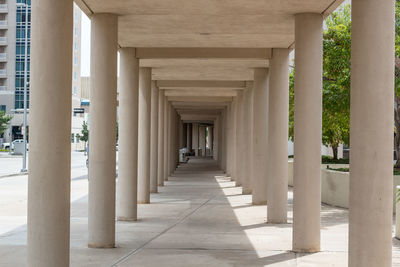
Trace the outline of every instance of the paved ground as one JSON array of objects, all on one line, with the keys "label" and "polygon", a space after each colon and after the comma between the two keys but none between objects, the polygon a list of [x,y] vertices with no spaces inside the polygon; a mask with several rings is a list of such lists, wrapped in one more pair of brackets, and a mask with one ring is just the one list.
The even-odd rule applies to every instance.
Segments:
[{"label": "paved ground", "polygon": [[[290,252],[291,246],[292,195],[289,191],[289,223],[281,225],[265,224],[266,206],[251,206],[251,196],[240,194],[241,188],[237,187],[217,169],[216,165],[210,160],[192,159],[191,163],[181,166],[163,187],[159,188],[160,193],[151,195],[152,204],[139,205],[138,214],[141,219],[137,222],[117,222],[117,249],[90,249],[86,248],[87,238],[87,193],[88,181],[82,176],[86,170],[77,168],[72,174],[71,237],[71,266],[78,266],[293,266],[347,266],[347,211],[322,205],[321,219],[322,252],[313,254],[301,254]],[[26,175],[0,179],[0,266],[25,266],[26,252]],[[393,240],[393,266],[400,266],[400,241]]]},{"label": "paved ground", "polygon": [[[23,159],[21,155],[11,155],[7,152],[0,152],[0,177],[2,177],[20,172],[20,171],[22,167],[22,163]],[[72,152],[71,153],[71,170],[81,169],[84,171],[86,167],[86,157],[83,152],[78,152],[74,151]],[[29,166],[29,156],[28,158],[29,153],[28,151],[27,156],[27,166]]]}]

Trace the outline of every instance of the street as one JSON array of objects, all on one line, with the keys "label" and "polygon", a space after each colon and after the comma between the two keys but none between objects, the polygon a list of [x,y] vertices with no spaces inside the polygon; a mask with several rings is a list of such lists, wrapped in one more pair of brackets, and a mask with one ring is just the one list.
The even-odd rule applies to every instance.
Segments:
[{"label": "street", "polygon": [[[16,175],[8,177],[3,177],[8,174],[15,174],[20,171],[22,164],[22,156],[8,156],[7,153],[2,153],[0,160],[0,220],[2,223],[0,225],[0,235],[9,234],[26,230],[27,210],[27,189],[28,175]],[[86,161],[86,156],[84,156],[83,152],[71,152],[71,202],[83,197],[87,196],[88,188]],[[25,240],[25,238],[21,236],[22,240]],[[18,242],[22,241],[20,238]]]}]

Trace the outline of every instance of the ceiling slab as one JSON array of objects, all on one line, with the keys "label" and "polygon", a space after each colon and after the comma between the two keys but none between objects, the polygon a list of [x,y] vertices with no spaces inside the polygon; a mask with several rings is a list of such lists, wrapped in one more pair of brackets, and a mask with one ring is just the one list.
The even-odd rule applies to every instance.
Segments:
[{"label": "ceiling slab", "polygon": [[294,15],[298,13],[318,13],[325,16],[344,0],[270,0],[266,1],[254,0],[160,0],[76,0],[77,4],[90,16],[94,13],[111,13],[119,15],[119,25],[118,30],[120,47],[202,47],[227,48],[231,47],[254,48],[289,47],[294,41]]}]

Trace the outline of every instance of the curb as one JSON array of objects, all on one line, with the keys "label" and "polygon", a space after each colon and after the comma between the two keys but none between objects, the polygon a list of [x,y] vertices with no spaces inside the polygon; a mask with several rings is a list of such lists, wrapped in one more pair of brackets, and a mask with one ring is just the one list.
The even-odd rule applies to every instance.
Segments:
[{"label": "curb", "polygon": [[18,172],[20,173],[15,173],[3,175],[0,175],[0,179],[5,178],[11,177],[18,176],[28,175],[28,172]]}]

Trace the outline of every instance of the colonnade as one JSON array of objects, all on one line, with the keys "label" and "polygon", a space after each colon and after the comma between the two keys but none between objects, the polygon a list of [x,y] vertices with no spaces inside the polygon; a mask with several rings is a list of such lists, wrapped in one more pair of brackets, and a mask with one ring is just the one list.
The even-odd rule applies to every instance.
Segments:
[{"label": "colonnade", "polygon": [[[224,171],[243,188],[243,194],[253,194],[253,204],[267,204],[268,223],[287,223],[287,161],[289,48],[273,48],[269,67],[256,69],[253,81],[245,81],[246,85],[212,118],[212,124],[205,126],[201,121],[182,125],[179,111],[152,79],[152,68],[139,66],[139,58],[134,47],[120,47],[120,124],[118,183],[116,191],[116,137],[118,16],[113,14],[92,14],[90,135],[88,247],[104,248],[115,247],[115,220],[137,221],[137,203],[150,203],[150,192],[157,192],[157,186],[163,186],[178,164],[178,150],[182,144],[193,150],[197,156],[206,155],[206,126],[213,157]],[[351,133],[349,266],[391,266],[393,98],[394,7],[392,1],[353,0],[352,30]],[[30,141],[31,145],[28,202],[28,262],[30,266],[69,266],[70,150],[70,122],[72,47],[72,0],[45,1],[31,3],[34,15],[32,23],[32,92]],[[316,252],[320,250],[320,184],[322,104],[322,15],[314,13],[295,14],[295,118],[293,236],[293,252]]]}]

